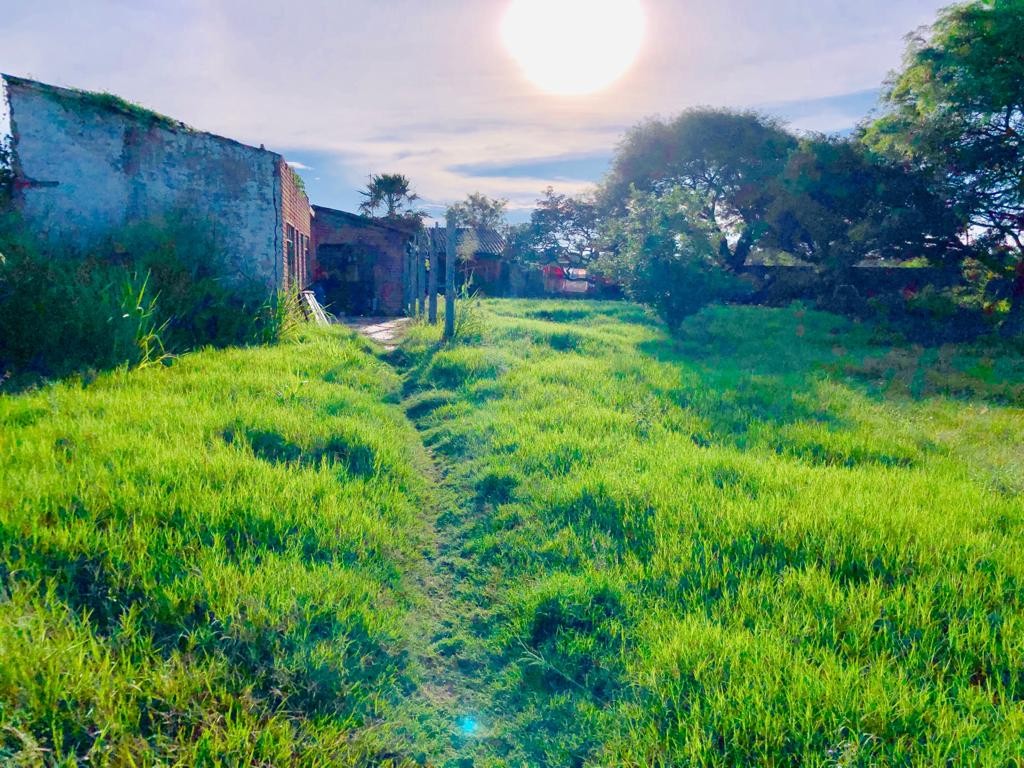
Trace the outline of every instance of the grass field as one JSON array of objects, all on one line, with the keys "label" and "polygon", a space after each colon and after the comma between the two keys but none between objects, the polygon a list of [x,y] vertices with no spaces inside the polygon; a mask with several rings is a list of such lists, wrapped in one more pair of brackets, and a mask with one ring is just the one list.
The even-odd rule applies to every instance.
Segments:
[{"label": "grass field", "polygon": [[445,520],[463,614],[472,618],[455,646],[466,658],[473,688],[487,690],[491,710],[479,713],[478,764],[644,766],[725,765],[1012,765],[1024,755],[1024,422],[1021,357],[987,350],[892,348],[887,341],[833,316],[796,309],[716,308],[688,321],[674,340],[638,307],[493,301],[477,311],[478,338],[452,348],[438,348],[425,328],[408,343],[410,412],[459,491],[462,509]]},{"label": "grass field", "polygon": [[419,511],[425,484],[416,462],[418,439],[394,401],[399,378],[352,339],[321,335],[275,348],[207,352],[183,357],[172,367],[103,376],[89,386],[61,385],[0,401],[0,765],[351,765],[386,752],[388,736],[371,729],[410,681],[407,645],[411,566],[419,559],[423,531]]},{"label": "grass field", "polygon": [[1010,348],[915,348],[834,316],[801,309],[714,307],[688,321],[674,338],[638,306],[612,303],[493,301],[472,308],[457,345],[441,345],[435,329],[417,325],[399,350],[379,360],[347,335],[313,334],[293,345],[188,355],[171,366],[0,398],[0,761],[40,764],[159,765],[727,766],[1020,765],[1024,729],[1024,358]]}]

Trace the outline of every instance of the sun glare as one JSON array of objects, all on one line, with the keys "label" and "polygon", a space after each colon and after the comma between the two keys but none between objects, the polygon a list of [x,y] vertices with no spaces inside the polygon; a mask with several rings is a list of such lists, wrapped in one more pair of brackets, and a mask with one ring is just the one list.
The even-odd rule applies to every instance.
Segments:
[{"label": "sun glare", "polygon": [[640,0],[513,0],[503,20],[502,33],[505,46],[531,82],[544,91],[559,95],[584,95],[599,91],[609,86],[625,74],[635,62],[644,40],[646,17]]}]

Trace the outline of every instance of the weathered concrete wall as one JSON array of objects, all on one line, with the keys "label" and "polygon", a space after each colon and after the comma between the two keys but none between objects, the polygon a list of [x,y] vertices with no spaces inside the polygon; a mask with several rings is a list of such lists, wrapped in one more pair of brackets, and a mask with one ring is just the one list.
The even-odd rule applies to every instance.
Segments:
[{"label": "weathered concrete wall", "polygon": [[199,132],[111,97],[58,88],[7,76],[15,159],[15,205],[30,226],[46,239],[67,241],[70,246],[87,247],[91,242],[128,224],[182,215],[210,228],[241,276],[260,279],[270,286],[280,285],[283,236],[279,155],[209,134]]},{"label": "weathered concrete wall", "polygon": [[386,315],[401,315],[404,309],[403,272],[406,245],[413,236],[400,228],[375,222],[345,212],[314,206],[313,239],[317,250],[322,246],[353,246],[372,255],[372,287],[369,280],[360,279],[361,290],[372,290],[372,312]]}]

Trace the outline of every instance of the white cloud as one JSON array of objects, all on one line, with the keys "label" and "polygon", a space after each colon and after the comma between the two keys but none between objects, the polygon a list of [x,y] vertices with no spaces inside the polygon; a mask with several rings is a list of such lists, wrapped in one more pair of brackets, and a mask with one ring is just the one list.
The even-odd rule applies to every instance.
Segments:
[{"label": "white cloud", "polygon": [[[509,164],[544,157],[604,151],[614,146],[624,128],[651,114],[667,115],[696,104],[740,106],[820,98],[876,87],[899,61],[905,33],[930,20],[946,0],[687,0],[645,0],[650,18],[648,44],[634,71],[601,95],[571,99],[544,96],[527,83],[500,45],[499,25],[505,0],[388,0],[314,0],[294,6],[268,0],[186,0],[147,7],[129,0],[37,0],[8,11],[0,35],[0,69],[61,84],[116,92],[204,129],[275,149],[306,150],[335,158],[333,165],[317,162],[320,177],[333,176],[357,189],[371,172],[398,171],[410,175],[428,204],[452,200],[476,189],[527,206],[550,180],[470,176],[453,168],[479,163]],[[852,115],[839,111],[797,121],[820,130],[841,129]]]}]

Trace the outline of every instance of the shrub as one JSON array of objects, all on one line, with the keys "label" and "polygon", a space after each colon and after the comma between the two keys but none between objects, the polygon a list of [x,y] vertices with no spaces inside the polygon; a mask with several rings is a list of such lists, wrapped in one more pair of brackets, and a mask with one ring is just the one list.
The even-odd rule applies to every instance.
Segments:
[{"label": "shrub", "polygon": [[702,215],[703,201],[697,195],[681,189],[675,189],[661,197],[651,194],[635,194],[623,227],[624,248],[612,264],[604,263],[599,266],[601,271],[622,283],[629,297],[652,306],[670,326],[677,327],[686,318],[712,302],[738,299],[750,290],[720,262],[721,254],[716,244],[719,234]]},{"label": "shrub", "polygon": [[13,375],[16,386],[44,377],[58,377],[126,364],[132,367],[205,346],[225,346],[275,340],[286,334],[294,311],[280,301],[267,301],[265,285],[239,275],[205,228],[182,218],[162,224],[141,224],[112,234],[88,249],[77,251],[35,240],[10,213],[0,219],[0,374]]}]

